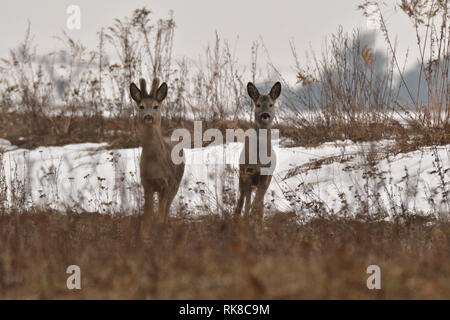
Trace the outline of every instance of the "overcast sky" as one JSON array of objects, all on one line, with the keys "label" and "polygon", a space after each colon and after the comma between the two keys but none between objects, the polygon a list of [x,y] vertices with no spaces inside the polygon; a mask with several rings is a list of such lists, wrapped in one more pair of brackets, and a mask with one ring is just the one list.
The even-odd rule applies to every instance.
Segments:
[{"label": "overcast sky", "polygon": [[[325,37],[336,31],[339,25],[349,32],[356,28],[367,31],[367,20],[356,8],[362,0],[264,0],[254,1],[232,0],[223,1],[203,0],[156,0],[152,1],[136,0],[33,0],[2,1],[0,16],[0,30],[2,30],[0,56],[5,56],[10,48],[17,46],[23,38],[28,19],[31,23],[32,31],[40,54],[62,47],[60,43],[53,37],[61,34],[62,29],[76,39],[81,40],[88,48],[96,47],[97,31],[112,24],[114,18],[120,18],[130,14],[134,9],[145,6],[153,11],[155,19],[167,17],[170,10],[174,10],[174,18],[177,25],[175,35],[174,52],[176,56],[185,56],[195,59],[202,53],[208,42],[213,42],[216,29],[223,40],[227,39],[232,45],[236,44],[236,56],[242,64],[250,64],[250,50],[252,41],[262,38],[275,65],[288,74],[293,62],[289,44],[290,39],[295,42],[300,58],[304,58],[304,52],[311,47],[317,52],[321,51]],[[394,1],[387,1],[391,4],[383,9],[394,38],[398,34],[400,54],[404,54],[407,48],[414,49],[414,36],[409,22],[403,13],[394,11],[393,7]],[[66,25],[69,15],[65,12],[70,5],[78,5],[81,10],[81,30],[69,30]],[[383,44],[380,37],[378,45]]]}]

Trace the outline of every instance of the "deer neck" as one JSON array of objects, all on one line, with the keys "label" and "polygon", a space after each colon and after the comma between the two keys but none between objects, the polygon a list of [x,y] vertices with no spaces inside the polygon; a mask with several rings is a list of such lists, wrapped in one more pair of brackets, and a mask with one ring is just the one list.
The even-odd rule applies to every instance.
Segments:
[{"label": "deer neck", "polygon": [[[256,132],[256,142],[257,162],[259,166],[261,163],[261,157],[271,157],[272,153],[271,130],[271,126],[265,126],[263,127],[256,124],[254,128]],[[245,163],[249,164],[250,150],[254,150],[254,146],[250,147],[250,140],[245,139]],[[260,148],[265,145],[266,146],[265,150]],[[267,130],[265,133],[262,131]]]},{"label": "deer neck", "polygon": [[165,150],[164,145],[164,141],[162,135],[160,126],[141,126],[138,128],[138,132],[143,151],[147,156],[157,156],[162,154]]},{"label": "deer neck", "polygon": [[[271,125],[263,126],[256,124],[255,129],[257,134],[258,150],[259,150],[260,143],[261,143],[265,142],[260,140],[264,138],[267,144],[267,150],[271,150],[272,146],[271,137]],[[264,136],[263,131],[266,130],[266,134]]]}]

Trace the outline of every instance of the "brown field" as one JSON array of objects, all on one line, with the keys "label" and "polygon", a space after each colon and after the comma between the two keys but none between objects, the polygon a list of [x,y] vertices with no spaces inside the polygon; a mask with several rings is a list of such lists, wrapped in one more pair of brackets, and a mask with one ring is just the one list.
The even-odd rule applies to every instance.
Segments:
[{"label": "brown field", "polygon": [[[348,220],[334,220],[319,218],[302,225],[294,222],[292,217],[286,214],[279,214],[267,219],[261,226],[247,221],[222,218],[216,215],[206,216],[192,221],[173,219],[168,226],[154,225],[142,239],[138,235],[138,218],[93,214],[66,214],[47,212],[36,212],[21,214],[0,214],[0,299],[273,299],[450,299],[450,226],[449,222],[429,223],[423,218],[411,218],[391,223]],[[368,290],[366,268],[373,263],[381,267],[381,290]],[[81,290],[68,290],[66,268],[73,264],[81,267]]]}]

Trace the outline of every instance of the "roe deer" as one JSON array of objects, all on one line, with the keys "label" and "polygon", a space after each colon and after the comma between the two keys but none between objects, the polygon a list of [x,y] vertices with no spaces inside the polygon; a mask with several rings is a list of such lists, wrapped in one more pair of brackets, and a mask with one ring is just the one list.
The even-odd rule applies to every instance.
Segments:
[{"label": "roe deer", "polygon": [[[268,188],[272,178],[271,173],[266,172],[262,174],[262,168],[268,169],[275,167],[276,159],[275,153],[272,148],[271,137],[271,128],[276,109],[275,103],[281,92],[281,86],[280,82],[275,83],[267,95],[261,95],[253,83],[249,82],[247,86],[247,92],[255,104],[254,121],[257,139],[257,143],[256,148],[251,149],[257,151],[257,160],[255,164],[250,163],[249,157],[251,157],[250,152],[249,140],[245,140],[244,144],[244,148],[241,155],[241,160],[245,155],[245,161],[240,163],[239,168],[239,191],[240,193],[235,212],[240,216],[245,199],[245,206],[244,213],[247,217],[251,209],[252,214],[257,218],[262,218],[264,206],[264,196]],[[266,145],[267,156],[271,159],[268,164],[261,161],[260,147]],[[253,189],[257,190],[252,204],[251,197]],[[263,128],[267,131],[267,135],[260,134]],[[262,152],[266,156],[265,152]]]},{"label": "roe deer", "polygon": [[140,90],[133,82],[130,86],[130,92],[132,99],[138,104],[138,124],[137,128],[138,136],[142,146],[142,151],[140,163],[140,172],[141,180],[144,190],[145,205],[144,206],[144,225],[147,225],[149,221],[154,215],[154,193],[158,193],[158,210],[157,215],[159,220],[165,222],[168,220],[168,215],[171,204],[178,190],[184,171],[184,161],[176,166],[171,159],[171,152],[175,143],[168,142],[163,139],[161,131],[161,104],[167,94],[168,88],[166,83],[162,83],[159,87],[159,79],[155,77],[149,94],[146,90],[146,83],[145,79],[140,79]]}]

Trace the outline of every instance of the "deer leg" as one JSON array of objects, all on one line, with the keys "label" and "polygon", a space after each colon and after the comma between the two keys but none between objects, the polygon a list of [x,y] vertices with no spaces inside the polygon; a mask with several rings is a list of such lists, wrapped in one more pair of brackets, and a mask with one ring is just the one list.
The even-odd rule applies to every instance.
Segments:
[{"label": "deer leg", "polygon": [[257,187],[255,198],[252,205],[252,214],[258,219],[262,219],[263,215],[264,207],[264,197],[270,183],[271,177],[267,176],[264,180],[260,181],[261,182]]},{"label": "deer leg", "polygon": [[241,179],[239,179],[239,200],[238,198],[237,206],[235,210],[235,214],[241,215],[239,214],[241,214],[244,201],[244,191],[243,184]]},{"label": "deer leg", "polygon": [[153,216],[154,203],[153,200],[154,192],[152,188],[146,187],[148,188],[144,188],[144,202],[145,200],[144,207],[144,217],[149,216],[149,217]]},{"label": "deer leg", "polygon": [[158,204],[158,218],[159,222],[166,222],[167,218],[166,215],[166,211],[168,196],[166,188],[164,188],[157,194],[159,195]]},{"label": "deer leg", "polygon": [[241,190],[240,193],[240,194],[237,204],[237,206],[235,210],[235,214],[239,215],[241,214],[244,201],[244,195]]},{"label": "deer leg", "polygon": [[154,214],[153,212],[154,208],[154,203],[153,199],[154,193],[154,189],[149,187],[144,184],[144,211],[142,216],[141,219],[140,225],[143,225],[144,231],[149,226]]}]

